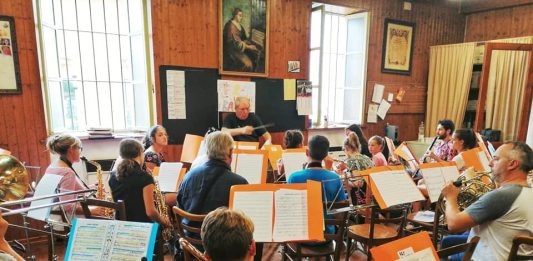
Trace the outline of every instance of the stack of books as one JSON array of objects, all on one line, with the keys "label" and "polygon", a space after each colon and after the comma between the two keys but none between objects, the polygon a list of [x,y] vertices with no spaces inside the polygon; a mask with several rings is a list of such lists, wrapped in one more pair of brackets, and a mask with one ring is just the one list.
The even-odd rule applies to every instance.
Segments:
[{"label": "stack of books", "polygon": [[111,128],[103,128],[93,127],[87,129],[87,133],[89,134],[89,139],[108,139],[113,138],[113,134]]}]

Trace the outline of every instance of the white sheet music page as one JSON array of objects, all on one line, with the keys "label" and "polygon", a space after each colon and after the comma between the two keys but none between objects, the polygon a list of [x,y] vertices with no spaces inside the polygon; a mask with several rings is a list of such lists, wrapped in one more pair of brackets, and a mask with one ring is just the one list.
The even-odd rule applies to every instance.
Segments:
[{"label": "white sheet music page", "polygon": [[274,193],[275,201],[275,213],[273,238],[274,242],[280,242],[300,240],[305,240],[309,238],[308,227],[308,217],[307,194],[307,190],[298,190],[280,189]]},{"label": "white sheet music page", "polygon": [[485,172],[487,172],[491,171],[490,165],[489,164],[489,160],[484,152],[485,151],[480,151],[477,153],[480,161],[483,166]]},{"label": "white sheet music page", "polygon": [[236,168],[236,173],[242,176],[247,180],[249,184],[261,184],[262,173],[263,167],[263,160],[264,154],[244,154],[239,154],[239,156]]},{"label": "white sheet music page", "polygon": [[395,170],[391,171],[387,171],[369,174],[376,185],[387,207],[405,203],[408,203],[425,200],[425,197],[421,193],[405,170]]},{"label": "white sheet music page", "polygon": [[420,170],[425,182],[426,188],[428,192],[429,197],[432,203],[437,201],[440,195],[442,189],[445,184],[445,180],[441,168],[435,167],[437,168],[425,168]]},{"label": "white sheet music page", "polygon": [[297,171],[303,170],[303,166],[307,161],[307,157],[305,153],[306,152],[285,152],[283,153],[282,154],[283,164],[285,172],[285,175],[288,180],[289,175]]},{"label": "white sheet music page", "polygon": [[176,192],[176,187],[183,164],[179,162],[163,162],[160,166],[159,174],[157,178],[159,182],[161,192]]},{"label": "white sheet music page", "polygon": [[254,239],[258,242],[272,242],[272,227],[273,223],[272,219],[273,213],[273,202],[274,198],[272,191],[243,191],[239,192],[235,192],[233,199],[233,209],[243,211],[248,216],[249,216],[254,224]]},{"label": "white sheet music page", "polygon": [[[56,189],[59,183],[63,176],[52,174],[45,174],[41,179],[38,184],[36,188],[35,192],[33,196],[36,197],[48,195],[56,194]],[[49,207],[47,208],[42,208],[28,211],[27,217],[38,220],[45,221],[48,217],[50,213],[51,208]],[[47,199],[36,200],[31,202],[30,207],[35,207],[53,203],[56,198],[49,198]]]}]

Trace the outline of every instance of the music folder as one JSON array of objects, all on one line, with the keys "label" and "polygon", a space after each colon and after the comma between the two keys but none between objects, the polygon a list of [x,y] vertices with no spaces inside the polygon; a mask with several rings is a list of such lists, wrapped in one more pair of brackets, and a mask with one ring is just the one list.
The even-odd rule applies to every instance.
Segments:
[{"label": "music folder", "polygon": [[152,176],[159,182],[160,190],[163,192],[177,192],[179,186],[185,175],[187,169],[183,168],[183,164],[179,162],[163,162],[159,167],[155,167],[152,172]]},{"label": "music folder", "polygon": [[424,179],[425,183],[428,193],[430,199],[432,203],[437,201],[441,193],[442,189],[448,182],[457,180],[460,175],[455,162],[448,162],[426,163],[420,165],[420,171]]},{"label": "music folder", "polygon": [[393,161],[398,161],[397,155],[393,152],[397,149],[396,148],[394,144],[393,140],[388,137],[383,137],[385,138],[389,153],[389,154]]},{"label": "music folder", "polygon": [[262,150],[237,149],[233,151],[231,166],[232,171],[242,176],[247,180],[249,184],[262,184],[266,183],[267,173],[267,165],[268,160],[267,151]]},{"label": "music folder", "polygon": [[380,166],[357,172],[358,174],[364,177],[367,182],[370,181],[370,188],[372,193],[380,208],[384,209],[395,205],[425,200],[425,198],[403,166]]},{"label": "music folder", "polygon": [[273,170],[277,170],[277,162],[282,156],[282,150],[283,152],[281,145],[277,145],[270,144],[262,146],[264,147],[262,148],[267,151],[268,155],[268,157],[271,167]]},{"label": "music folder", "polygon": [[374,247],[370,249],[372,256],[375,261],[390,261],[394,260],[409,261],[421,260],[426,261],[433,261],[440,260],[432,243],[428,231],[424,231],[378,246]]},{"label": "music folder", "polygon": [[204,137],[196,135],[188,134],[186,134],[185,137],[182,148],[182,151],[180,161],[183,162],[192,163],[197,156],[198,156]]},{"label": "music folder", "polygon": [[236,149],[245,150],[255,150],[259,149],[259,142],[252,142],[236,141],[235,143],[235,147]]},{"label": "music folder", "polygon": [[469,167],[473,167],[477,171],[482,171],[487,172],[491,171],[490,164],[489,166],[489,161],[485,153],[481,148],[477,147],[466,151],[461,152],[458,156],[461,157],[464,162],[464,166],[468,168]]},{"label": "music folder", "polygon": [[408,147],[407,143],[403,142],[394,151],[394,155],[395,154],[406,161],[411,171],[414,173],[418,170],[418,165],[421,163],[415,158],[414,154],[410,148]]},{"label": "music folder", "polygon": [[155,242],[159,224],[155,223],[132,222],[126,221],[74,218],[65,255],[65,260],[85,260],[89,261],[100,260],[104,261],[111,260],[140,260],[144,258],[152,261]]},{"label": "music folder", "polygon": [[321,182],[308,180],[306,184],[271,184],[249,185],[233,185],[230,192],[230,209],[240,210],[250,217],[254,224],[254,239],[258,242],[277,242],[300,241],[319,241],[324,240],[324,223],[321,188]]}]

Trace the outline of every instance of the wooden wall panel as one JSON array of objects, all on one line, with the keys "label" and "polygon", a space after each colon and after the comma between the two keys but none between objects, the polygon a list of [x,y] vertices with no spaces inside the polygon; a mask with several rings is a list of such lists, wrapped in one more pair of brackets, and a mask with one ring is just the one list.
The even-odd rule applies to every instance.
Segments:
[{"label": "wooden wall panel", "polygon": [[533,35],[533,4],[529,4],[529,5],[478,13],[468,15],[466,19],[466,24],[464,41],[467,42],[492,40],[497,39],[516,37]]}]

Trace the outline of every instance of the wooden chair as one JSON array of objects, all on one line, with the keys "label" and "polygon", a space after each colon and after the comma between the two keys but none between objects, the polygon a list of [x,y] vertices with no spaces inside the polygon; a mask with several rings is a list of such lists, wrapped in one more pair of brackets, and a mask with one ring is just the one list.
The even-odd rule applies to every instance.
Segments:
[{"label": "wooden chair", "polygon": [[[189,220],[189,221],[202,223],[206,216],[207,215],[200,215],[192,214],[181,209],[176,206],[173,206],[172,210],[175,216],[175,220],[174,228],[176,229],[176,233],[182,238],[186,239],[189,242],[196,246],[203,246],[203,242],[200,238],[200,233],[201,227],[196,227],[184,224],[181,222],[185,219]],[[199,236],[197,238],[191,237],[191,234],[195,234]]]},{"label": "wooden chair", "polygon": [[91,213],[89,206],[94,206],[106,209],[113,209],[115,212],[115,219],[126,221],[126,214],[125,205],[123,201],[121,200],[114,202],[96,199],[88,198],[80,202],[85,218],[92,219],[110,219],[104,216],[96,215]]},{"label": "wooden chair", "polygon": [[[420,231],[421,230],[431,231],[432,242],[435,248],[439,242],[443,235],[448,233],[446,226],[444,223],[444,219],[443,214],[440,210],[439,206],[444,198],[442,197],[437,201],[434,213],[434,217],[433,222],[429,223],[430,222],[424,222],[415,220],[415,216],[419,213],[417,212],[412,212],[407,215],[407,221],[419,227]],[[409,232],[408,230],[405,231]]]},{"label": "wooden chair", "polygon": [[474,236],[469,242],[457,245],[437,251],[438,256],[445,259],[447,258],[451,255],[458,254],[464,252],[464,257],[463,255],[462,261],[470,261],[479,241],[480,238],[478,236]]},{"label": "wooden chair", "polygon": [[[351,255],[351,250],[352,240],[356,240],[355,248],[358,249],[357,242],[363,243],[364,249],[361,250],[366,253],[368,260],[371,260],[371,255],[369,249],[375,246],[390,242],[400,238],[403,236],[403,231],[406,221],[406,208],[404,207],[384,209],[380,209],[376,206],[371,208],[370,215],[370,223],[352,225],[347,228],[347,247],[345,261],[348,261]],[[391,225],[397,226],[396,228],[392,226]]]},{"label": "wooden chair", "polygon": [[204,254],[200,252],[197,248],[185,239],[180,237],[179,242],[180,245],[184,251],[184,260],[187,261],[197,260],[204,261],[208,261],[208,260]]},{"label": "wooden chair", "polygon": [[[302,260],[302,258],[319,257],[326,257],[326,260],[330,260],[339,261],[343,245],[343,239],[348,213],[347,211],[338,213],[332,214],[333,218],[325,218],[325,225],[334,225],[336,228],[336,234],[325,234],[324,237],[329,242],[322,245],[315,246],[292,242],[286,243],[283,245],[282,260],[287,260],[287,258],[291,260],[294,258],[297,260]],[[344,208],[349,206],[349,201],[343,201],[341,202],[329,203],[324,203],[324,211],[328,210],[328,206],[334,209]],[[333,255],[333,259],[331,259],[331,255]]]},{"label": "wooden chair", "polygon": [[518,252],[520,245],[524,244],[528,245],[533,246],[533,237],[523,236],[515,236],[513,240],[512,246],[509,254],[508,261],[521,260],[533,260],[533,255],[519,255]]}]

